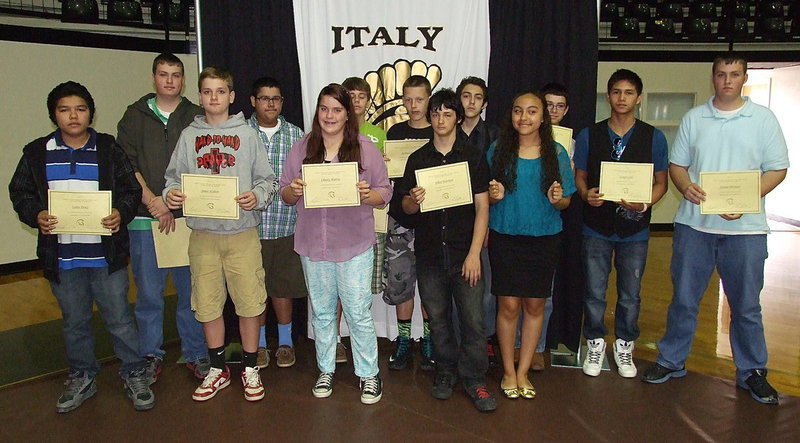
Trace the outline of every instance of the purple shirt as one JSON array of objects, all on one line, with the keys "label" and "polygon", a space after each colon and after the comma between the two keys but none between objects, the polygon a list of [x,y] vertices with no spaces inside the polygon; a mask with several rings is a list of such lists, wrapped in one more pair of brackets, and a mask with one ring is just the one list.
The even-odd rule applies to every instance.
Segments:
[{"label": "purple shirt", "polygon": [[[376,243],[374,228],[373,207],[365,204],[351,207],[305,209],[304,199],[300,198],[296,204],[297,216],[294,249],[297,253],[314,261],[344,262],[362,253]],[[385,203],[391,200],[392,188],[389,182],[387,168],[382,155],[376,146],[364,136],[359,135],[361,164],[364,171],[359,173],[359,178],[369,183],[371,188],[377,191]],[[286,159],[279,184],[281,195],[284,188],[288,186],[294,178],[301,178],[302,163],[307,151],[308,134],[294,144]],[[338,155],[331,163],[339,163]]]}]

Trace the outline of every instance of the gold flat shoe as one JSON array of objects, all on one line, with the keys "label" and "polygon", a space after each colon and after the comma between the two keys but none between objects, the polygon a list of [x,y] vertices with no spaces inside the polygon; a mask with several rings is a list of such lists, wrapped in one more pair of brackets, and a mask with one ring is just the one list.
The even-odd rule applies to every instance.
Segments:
[{"label": "gold flat shoe", "polygon": [[526,399],[533,399],[536,397],[536,393],[534,388],[532,387],[529,388],[523,387],[519,388],[518,387],[519,395],[525,398]]},{"label": "gold flat shoe", "polygon": [[503,393],[506,398],[511,399],[516,399],[520,397],[520,392],[519,388],[511,388],[509,389],[501,388]]}]

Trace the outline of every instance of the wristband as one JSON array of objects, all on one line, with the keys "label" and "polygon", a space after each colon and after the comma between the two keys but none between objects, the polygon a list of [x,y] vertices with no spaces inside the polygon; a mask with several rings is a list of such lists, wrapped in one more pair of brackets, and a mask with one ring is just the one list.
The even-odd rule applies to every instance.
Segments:
[{"label": "wristband", "polygon": [[646,212],[648,208],[648,204],[646,203],[641,203],[643,204],[643,209],[641,211],[637,211],[635,212],[642,213]]}]

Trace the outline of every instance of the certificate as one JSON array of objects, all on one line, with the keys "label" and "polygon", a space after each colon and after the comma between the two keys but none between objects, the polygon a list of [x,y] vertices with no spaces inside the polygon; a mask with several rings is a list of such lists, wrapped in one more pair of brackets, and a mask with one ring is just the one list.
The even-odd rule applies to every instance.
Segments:
[{"label": "certificate", "polygon": [[630,203],[645,203],[649,204],[652,199],[653,173],[654,167],[653,163],[639,163],[611,162],[603,161],[601,164],[599,190],[603,195],[602,200],[617,201],[624,200]]},{"label": "certificate", "polygon": [[381,233],[386,234],[388,231],[388,215],[389,203],[382,209],[373,208],[374,226],[374,231],[377,233]]},{"label": "certificate", "polygon": [[152,233],[154,240],[156,259],[158,268],[169,268],[189,265],[188,247],[191,230],[187,227],[185,218],[175,218],[175,230],[167,234],[159,231],[159,221],[151,221]]},{"label": "certificate", "polygon": [[57,234],[112,235],[111,230],[103,227],[101,219],[110,215],[112,211],[111,201],[112,197],[111,191],[65,191],[48,189],[48,214],[58,218],[58,221],[51,233]]},{"label": "certificate", "polygon": [[306,164],[302,165],[302,178],[306,183],[304,191],[304,207],[309,208],[317,208],[338,207],[359,206],[361,202],[357,186],[359,179],[358,162],[345,162],[340,163]]},{"label": "certificate", "polygon": [[415,170],[417,185],[425,189],[425,197],[421,204],[420,211],[425,212],[474,203],[468,162],[460,162],[452,164]]},{"label": "certificate", "polygon": [[410,139],[406,140],[388,140],[384,142],[384,151],[389,160],[387,164],[388,174],[388,178],[397,178],[403,176],[408,158],[411,154],[429,141],[428,139]]},{"label": "certificate", "polygon": [[706,193],[706,200],[700,203],[701,214],[738,214],[761,213],[761,184],[760,179],[761,173],[758,169],[748,171],[700,172],[700,185]]},{"label": "certificate", "polygon": [[203,175],[196,174],[181,174],[182,192],[186,196],[183,207],[183,212],[185,216],[222,219],[239,219],[239,206],[235,199],[239,194],[239,179],[235,176]]},{"label": "certificate", "polygon": [[553,137],[554,141],[562,145],[571,156],[572,144],[572,137],[573,131],[571,128],[555,125],[552,126]]}]

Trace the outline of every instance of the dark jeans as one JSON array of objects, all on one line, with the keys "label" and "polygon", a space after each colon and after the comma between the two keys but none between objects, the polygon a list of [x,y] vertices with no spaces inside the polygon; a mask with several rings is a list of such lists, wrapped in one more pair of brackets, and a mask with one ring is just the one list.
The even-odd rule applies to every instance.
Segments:
[{"label": "dark jeans", "polygon": [[586,292],[584,298],[584,322],[583,329],[585,338],[590,340],[604,337],[609,332],[603,321],[606,308],[606,293],[612,262],[612,255],[617,274],[617,302],[615,312],[615,334],[617,338],[627,341],[635,341],[639,336],[638,320],[641,303],[640,299],[641,281],[646,264],[648,241],[611,241],[591,236],[584,236],[583,245],[583,256],[586,279]]},{"label": "dark jeans", "polygon": [[[485,333],[483,317],[483,305],[484,283],[483,278],[472,288],[461,274],[461,263],[447,268],[417,264],[417,275],[421,301],[428,314],[437,372],[458,373],[466,387],[485,382],[485,377],[488,366],[486,347],[487,342]],[[458,312],[460,328],[460,345],[456,342],[452,313],[452,302],[454,301]]]},{"label": "dark jeans", "polygon": [[59,270],[60,283],[51,282],[51,289],[62,311],[64,322],[64,336],[68,363],[72,372],[85,372],[92,376],[96,375],[100,367],[94,355],[95,339],[91,325],[93,303],[96,303],[106,328],[110,334],[116,355],[122,362],[119,372],[124,379],[130,372],[142,369],[146,362],[138,355],[139,342],[136,324],[127,297],[129,286],[127,268],[121,269],[109,275],[107,266],[99,268],[77,268],[69,270]]}]

